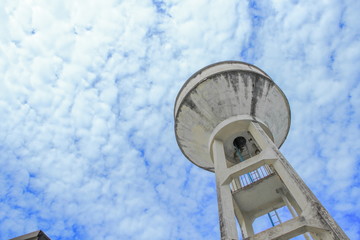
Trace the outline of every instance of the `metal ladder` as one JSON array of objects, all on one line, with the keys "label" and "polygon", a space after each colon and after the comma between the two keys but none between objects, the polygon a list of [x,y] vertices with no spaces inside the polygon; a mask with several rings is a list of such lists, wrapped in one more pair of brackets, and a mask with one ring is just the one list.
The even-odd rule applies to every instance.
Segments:
[{"label": "metal ladder", "polygon": [[277,225],[282,223],[280,218],[276,210],[274,210],[270,212],[269,211],[268,216],[273,227]]}]

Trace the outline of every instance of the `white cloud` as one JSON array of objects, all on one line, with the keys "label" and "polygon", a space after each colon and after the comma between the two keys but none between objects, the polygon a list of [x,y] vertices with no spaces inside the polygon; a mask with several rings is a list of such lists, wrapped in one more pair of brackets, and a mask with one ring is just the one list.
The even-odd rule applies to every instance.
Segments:
[{"label": "white cloud", "polygon": [[289,99],[292,109],[292,128],[283,149],[286,156],[352,239],[359,238],[360,230],[352,222],[359,221],[359,184],[357,179],[359,152],[358,142],[359,98],[359,29],[357,13],[360,5],[356,2],[329,2],[285,1],[260,2],[168,1],[102,1],[4,1],[0,2],[0,87],[0,213],[0,239],[6,239],[42,228],[53,239],[139,239],[219,239],[216,196],[213,175],[195,167],[183,157],[176,144],[173,129],[173,106],[176,95],[186,78],[206,64],[229,59],[249,61],[264,69],[282,88]]}]

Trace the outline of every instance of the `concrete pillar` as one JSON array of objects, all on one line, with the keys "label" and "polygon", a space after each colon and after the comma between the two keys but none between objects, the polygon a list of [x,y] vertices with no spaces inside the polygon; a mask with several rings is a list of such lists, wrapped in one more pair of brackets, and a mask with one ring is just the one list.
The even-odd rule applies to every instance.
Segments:
[{"label": "concrete pillar", "polygon": [[330,240],[335,239],[344,240],[349,239],[343,231],[322,205],[296,172],[277,148],[273,142],[268,136],[257,122],[251,122],[249,126],[249,130],[262,149],[270,147],[277,156],[277,159],[273,164],[276,171],[300,208],[301,210],[301,215],[310,221],[314,221],[323,226],[323,230],[315,235],[311,235],[316,239]]},{"label": "concrete pillar", "polygon": [[[294,209],[290,203],[283,189],[281,188],[279,189],[277,189],[277,193],[279,193],[282,199],[289,210],[293,218],[297,217],[298,216]],[[308,234],[309,233],[304,233],[303,235],[306,240],[311,240],[311,239]]]},{"label": "concrete pillar", "polygon": [[297,217],[298,216],[294,209],[291,205],[285,194],[283,189],[281,188],[279,189],[277,189],[277,193],[280,194],[281,197],[283,201],[287,207],[291,214],[293,218]]},{"label": "concrete pillar", "polygon": [[216,179],[217,194],[218,202],[219,217],[221,238],[223,240],[238,240],[238,236],[236,226],[232,193],[228,184],[223,185],[220,180],[223,179],[222,174],[226,173],[226,168],[227,168],[225,156],[224,149],[222,141],[215,139],[213,145],[212,152],[213,150],[213,156]]},{"label": "concrete pillar", "polygon": [[254,232],[252,224],[253,221],[245,214],[241,212],[241,211],[237,205],[236,203],[232,204],[234,205],[235,214],[241,228],[243,240],[254,235]]},{"label": "concrete pillar", "polygon": [[294,208],[298,216],[300,216],[302,212],[299,206],[296,201],[293,197],[289,192],[286,192],[285,194],[292,207]]}]

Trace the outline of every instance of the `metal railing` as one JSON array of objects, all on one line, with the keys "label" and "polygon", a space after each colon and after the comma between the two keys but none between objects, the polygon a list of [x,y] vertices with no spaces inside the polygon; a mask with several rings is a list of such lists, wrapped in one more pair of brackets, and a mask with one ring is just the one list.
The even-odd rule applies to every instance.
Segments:
[{"label": "metal railing", "polygon": [[271,166],[270,166],[266,164],[257,169],[248,173],[244,174],[233,180],[232,188],[233,192],[239,189],[241,189],[264,178],[274,174],[274,171]]}]

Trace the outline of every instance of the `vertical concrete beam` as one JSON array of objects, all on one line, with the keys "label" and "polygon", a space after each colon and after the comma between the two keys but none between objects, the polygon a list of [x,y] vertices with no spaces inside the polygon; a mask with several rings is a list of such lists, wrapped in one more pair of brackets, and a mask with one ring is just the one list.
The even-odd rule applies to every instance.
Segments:
[{"label": "vertical concrete beam", "polygon": [[349,239],[346,235],[316,197],[299,176],[281,153],[273,142],[268,136],[257,122],[251,122],[249,126],[249,130],[262,149],[263,149],[269,145],[277,156],[278,160],[274,162],[273,166],[291,194],[301,209],[303,217],[319,222],[325,227],[323,228],[330,230],[317,234],[321,236],[320,239],[338,239],[344,240]]},{"label": "vertical concrete beam", "polygon": [[[288,199],[283,189],[281,188],[276,190],[280,195],[282,199],[286,205],[292,216],[294,218],[298,216]],[[303,235],[306,240],[311,240],[311,239],[308,234],[309,233],[304,233]]]},{"label": "vertical concrete beam", "polygon": [[287,198],[283,189],[281,188],[276,190],[278,194],[280,194],[281,197],[283,201],[287,207],[291,214],[293,218],[297,217],[297,214]]},{"label": "vertical concrete beam", "polygon": [[[272,149],[276,156],[279,159],[273,163],[274,168],[276,169],[277,173],[280,177],[287,187],[289,191],[295,198],[297,203],[300,207],[302,211],[306,208],[307,203],[307,199],[303,194],[295,180],[290,174],[290,172],[285,167],[283,163],[279,161],[280,159],[284,159],[286,161],[273,142],[263,130],[259,124],[255,122],[251,122],[249,126],[249,130],[262,149],[268,148]],[[293,169],[293,173],[297,175]]]},{"label": "vertical concrete beam", "polygon": [[293,197],[289,192],[285,192],[287,193],[285,194],[288,200],[292,206],[295,210],[298,216],[300,216],[302,212],[301,209],[294,198]]},{"label": "vertical concrete beam", "polygon": [[278,160],[273,163],[273,165],[277,173],[280,177],[288,189],[290,193],[294,196],[295,200],[300,207],[301,211],[305,211],[304,210],[307,206],[308,202],[306,197],[301,190],[298,185],[294,180],[283,164]]},{"label": "vertical concrete beam", "polygon": [[245,214],[242,212],[241,211],[237,204],[234,201],[233,205],[234,205],[235,214],[240,226],[242,233],[243,240],[254,235],[254,232],[252,224],[253,221]]},{"label": "vertical concrete beam", "polygon": [[226,173],[226,168],[227,168],[225,155],[222,141],[215,139],[212,148],[216,179],[217,194],[219,215],[220,228],[221,238],[223,240],[238,240],[238,236],[236,226],[234,209],[232,193],[228,184],[224,185],[223,186],[220,179],[224,179],[222,175]]}]

